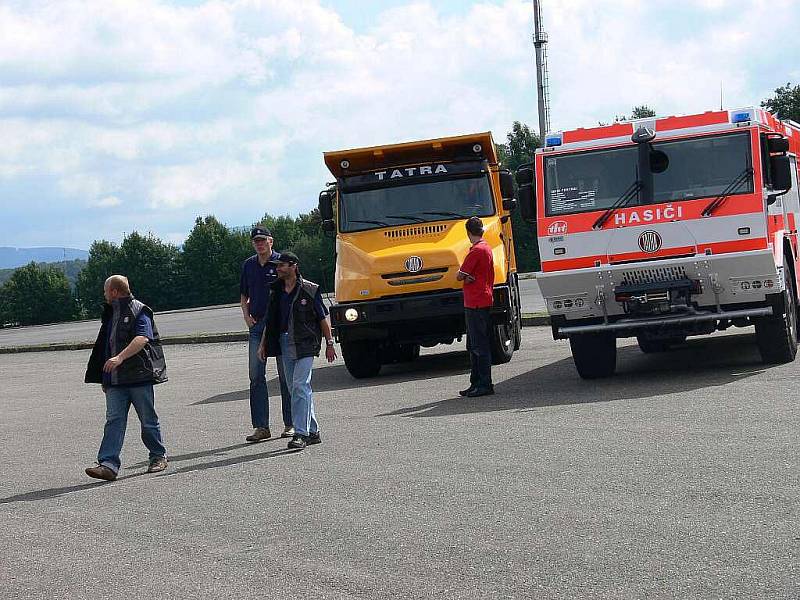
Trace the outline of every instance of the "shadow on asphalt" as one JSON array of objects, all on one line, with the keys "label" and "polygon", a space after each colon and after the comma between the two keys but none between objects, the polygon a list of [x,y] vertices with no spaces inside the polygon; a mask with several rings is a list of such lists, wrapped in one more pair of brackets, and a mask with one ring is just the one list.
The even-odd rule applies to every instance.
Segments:
[{"label": "shadow on asphalt", "polygon": [[[190,404],[189,406],[194,406],[228,402],[244,400],[249,400],[249,389],[236,391],[219,394],[210,397]],[[277,385],[277,378],[274,383]]]},{"label": "shadow on asphalt", "polygon": [[[423,355],[414,362],[384,365],[377,377],[357,380],[350,375],[343,364],[315,368],[313,372],[312,387],[315,392],[335,391],[359,388],[379,387],[385,385],[409,381],[447,377],[458,374],[465,374],[469,372],[469,357],[465,350],[452,352]],[[249,389],[218,394],[188,405],[195,406],[245,400],[249,400]],[[280,389],[277,376],[267,380],[271,398]]]},{"label": "shadow on asphalt", "polygon": [[[242,443],[234,445],[202,451],[178,455],[169,455],[168,459],[170,463],[184,461],[207,456],[217,456],[224,455],[230,451],[247,447],[255,444],[247,443]],[[126,467],[125,470],[132,470],[148,466],[149,461],[143,461]],[[281,438],[272,438],[268,441],[272,441]]]},{"label": "shadow on asphalt", "polygon": [[[158,478],[229,466],[297,453],[297,451],[286,448],[285,444],[286,440],[277,437],[267,441],[279,441],[284,442],[280,448],[258,453],[241,456],[236,456],[174,469],[169,467],[166,471],[150,476]],[[33,491],[15,495],[0,499],[0,504],[32,501],[47,500],[71,493],[89,490],[108,485],[126,482],[131,479],[146,475],[145,471],[119,477],[113,482],[99,480],[77,485]],[[246,447],[259,446],[265,442],[254,444],[240,444],[203,451],[168,457],[171,463],[205,456],[222,455],[229,451]],[[146,466],[148,462],[144,462],[125,468],[130,469]]]},{"label": "shadow on asphalt", "polygon": [[432,417],[510,410],[524,411],[553,406],[615,401],[629,399],[640,400],[672,394],[698,391],[711,387],[725,385],[762,372],[768,367],[763,365],[751,334],[692,340],[670,352],[645,355],[635,345],[618,349],[617,375],[611,378],[591,381],[580,380],[571,357],[533,369],[515,377],[495,384],[496,395],[472,399],[456,397],[399,409],[377,416]]},{"label": "shadow on asphalt", "polygon": [[92,489],[123,482],[135,478],[145,475],[145,471],[119,477],[114,482],[99,480],[92,480],[91,482],[77,485],[57,488],[52,488],[24,493],[4,498],[0,498],[0,504],[30,501],[46,500],[58,497],[69,493]]}]

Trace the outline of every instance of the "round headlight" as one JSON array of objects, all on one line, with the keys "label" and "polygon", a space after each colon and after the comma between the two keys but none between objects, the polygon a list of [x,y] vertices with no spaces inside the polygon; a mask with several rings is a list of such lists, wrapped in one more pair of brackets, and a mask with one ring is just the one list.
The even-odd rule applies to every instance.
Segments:
[{"label": "round headlight", "polygon": [[346,320],[352,322],[357,320],[358,318],[358,312],[355,308],[350,308],[345,311],[344,315]]},{"label": "round headlight", "polygon": [[482,146],[479,144],[474,144],[472,149],[475,154],[480,153],[482,149]]},{"label": "round headlight", "polygon": [[346,169],[347,169],[350,167],[350,163],[347,159],[343,160],[340,163],[341,168]]}]

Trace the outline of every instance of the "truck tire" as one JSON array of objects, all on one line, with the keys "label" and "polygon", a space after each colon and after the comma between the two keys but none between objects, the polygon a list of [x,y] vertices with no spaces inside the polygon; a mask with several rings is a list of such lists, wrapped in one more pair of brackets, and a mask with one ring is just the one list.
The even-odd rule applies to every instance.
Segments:
[{"label": "truck tire", "polygon": [[614,374],[616,365],[616,339],[614,335],[607,333],[584,333],[570,336],[569,340],[575,365],[579,375],[584,379],[596,379],[610,376]]},{"label": "truck tire", "polygon": [[398,357],[398,362],[413,362],[419,357],[420,353],[420,344],[401,344],[398,349],[397,355]]},{"label": "truck tire", "polygon": [[341,349],[346,368],[354,378],[359,379],[373,377],[379,373],[381,366],[379,355],[374,346],[368,342],[362,341],[341,342]]},{"label": "truck tire", "polygon": [[784,270],[785,288],[778,301],[773,303],[773,315],[756,319],[755,326],[757,344],[764,364],[781,364],[791,362],[796,358],[798,340],[797,325],[797,307],[794,280],[787,260]]},{"label": "truck tire", "polygon": [[686,336],[678,336],[673,338],[657,339],[653,339],[640,335],[636,338],[641,351],[646,354],[653,353],[665,352],[677,345],[681,344],[686,340]]},{"label": "truck tire", "polygon": [[507,322],[492,326],[491,343],[491,352],[492,364],[496,365],[508,363],[512,358],[514,350],[514,344],[512,327],[512,323]]}]

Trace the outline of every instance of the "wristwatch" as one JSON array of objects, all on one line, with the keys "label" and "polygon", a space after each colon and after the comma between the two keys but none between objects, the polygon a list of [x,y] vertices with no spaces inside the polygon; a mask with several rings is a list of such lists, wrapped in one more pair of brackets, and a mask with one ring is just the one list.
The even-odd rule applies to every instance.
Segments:
[{"label": "wristwatch", "polygon": [[330,347],[334,346],[335,343],[333,339],[329,339],[327,340],[326,341],[326,345]]}]

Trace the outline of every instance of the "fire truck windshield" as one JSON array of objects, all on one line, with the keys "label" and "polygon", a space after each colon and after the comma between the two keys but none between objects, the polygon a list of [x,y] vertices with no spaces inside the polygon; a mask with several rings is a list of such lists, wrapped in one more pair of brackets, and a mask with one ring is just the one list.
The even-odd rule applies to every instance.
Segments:
[{"label": "fire truck windshield", "polygon": [[[663,172],[653,174],[654,198],[642,198],[641,193],[627,204],[652,204],[719,196],[746,169],[752,165],[749,131],[653,143],[653,148],[666,153],[670,166]],[[547,216],[607,210],[624,194],[631,181],[637,179],[637,147],[629,147],[551,156],[545,156],[545,199]],[[729,195],[753,193],[752,176]]]},{"label": "fire truck windshield", "polygon": [[465,218],[472,216],[489,216],[496,212],[487,175],[482,176],[439,181],[340,193],[340,232],[350,232],[414,223]]}]

